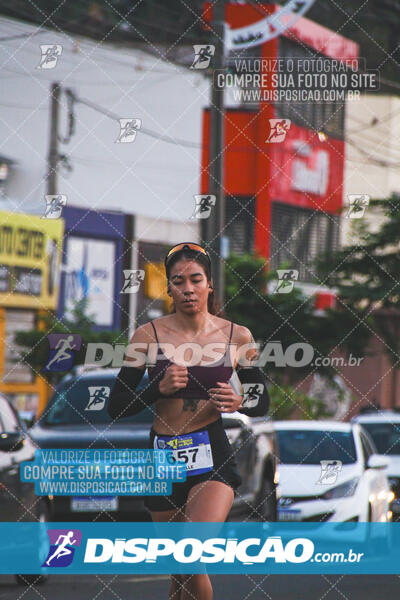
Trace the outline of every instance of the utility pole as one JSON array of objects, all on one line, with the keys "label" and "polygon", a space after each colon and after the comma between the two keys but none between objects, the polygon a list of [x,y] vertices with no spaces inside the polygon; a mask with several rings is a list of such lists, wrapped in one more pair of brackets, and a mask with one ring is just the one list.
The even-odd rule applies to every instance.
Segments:
[{"label": "utility pole", "polygon": [[53,195],[57,194],[57,171],[59,154],[58,156],[58,133],[59,111],[59,103],[61,87],[58,83],[53,83],[51,86],[51,101],[50,124],[50,138],[48,158],[47,192],[48,195]]},{"label": "utility pole", "polygon": [[224,68],[224,33],[225,11],[225,0],[215,0],[212,9],[212,28],[214,35],[215,54],[212,59],[213,71],[213,81],[211,93],[210,126],[209,171],[209,194],[214,194],[216,198],[216,205],[211,210],[210,218],[202,220],[202,235],[209,249],[212,263],[212,271],[215,293],[219,301],[224,305],[224,264],[221,258],[221,237],[225,222],[225,199],[224,194],[223,171],[224,162],[223,158],[224,144],[224,89],[217,89],[214,83],[214,72]]}]

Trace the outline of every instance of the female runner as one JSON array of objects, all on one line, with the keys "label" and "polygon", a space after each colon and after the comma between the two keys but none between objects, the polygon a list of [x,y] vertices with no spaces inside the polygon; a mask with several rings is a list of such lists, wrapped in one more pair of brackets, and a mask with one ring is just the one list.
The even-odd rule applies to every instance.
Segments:
[{"label": "female runner", "polygon": [[[149,448],[165,448],[169,440],[176,439],[176,450],[183,448],[195,450],[185,452],[188,458],[186,482],[173,482],[171,496],[146,496],[145,503],[154,521],[225,522],[241,481],[229,441],[224,430],[221,413],[241,412],[250,416],[266,415],[269,407],[269,398],[265,379],[262,370],[252,364],[257,357],[254,340],[248,329],[217,316],[212,285],[211,262],[207,251],[196,243],[180,243],[169,250],[165,259],[168,293],[172,297],[174,305],[173,313],[141,326],[134,333],[130,343],[141,344],[143,360],[139,366],[122,366],[111,394],[108,409],[110,416],[115,419],[138,413],[149,405],[154,405],[154,421],[150,433]],[[205,351],[197,365],[183,366],[182,362],[193,362],[191,355],[184,361],[180,351],[178,362],[173,362],[163,353],[157,356],[156,365],[149,370],[150,384],[139,394],[134,393],[144,373],[149,342],[160,348],[176,348],[188,342],[195,343],[202,349],[206,344],[225,346],[225,354],[210,352],[220,360],[210,360],[209,350]],[[172,575],[169,598],[176,600],[212,600],[212,586],[207,574]],[[252,395],[246,409],[246,396],[237,394],[229,383],[233,370],[239,361],[239,355],[248,359],[244,366],[237,366],[236,371],[241,383],[263,386],[257,402]]]}]

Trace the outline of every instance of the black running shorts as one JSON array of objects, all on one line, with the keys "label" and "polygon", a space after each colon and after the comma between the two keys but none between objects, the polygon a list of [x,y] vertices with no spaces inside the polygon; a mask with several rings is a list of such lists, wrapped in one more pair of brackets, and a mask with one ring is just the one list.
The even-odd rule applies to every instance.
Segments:
[{"label": "black running shorts", "polygon": [[[145,506],[151,511],[165,511],[183,507],[187,500],[190,489],[197,484],[209,480],[220,481],[230,486],[234,491],[235,497],[237,494],[237,488],[241,485],[242,481],[241,477],[237,469],[237,465],[228,439],[223,426],[223,422],[221,416],[217,420],[206,426],[191,432],[206,430],[208,431],[213,459],[213,469],[207,472],[186,477],[186,481],[172,483],[172,493],[169,497],[164,495],[146,496],[144,499]],[[154,438],[157,434],[152,427],[150,432],[149,447],[153,449]],[[172,438],[177,436],[167,436]]]}]

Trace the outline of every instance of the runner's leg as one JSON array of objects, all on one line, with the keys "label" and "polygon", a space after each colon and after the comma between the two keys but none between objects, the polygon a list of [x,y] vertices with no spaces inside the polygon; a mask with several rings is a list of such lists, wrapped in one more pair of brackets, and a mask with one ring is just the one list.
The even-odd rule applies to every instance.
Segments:
[{"label": "runner's leg", "polygon": [[[234,491],[230,486],[224,483],[217,481],[208,480],[192,487],[189,493],[185,512],[187,522],[225,522],[231,508],[234,497]],[[208,574],[182,575],[183,585],[180,600],[212,600],[213,596],[211,581]]]},{"label": "runner's leg", "polygon": [[[164,511],[151,511],[151,517],[153,522],[176,522],[185,520],[184,508],[175,509]],[[168,600],[181,600],[181,591],[182,587],[181,575],[175,575],[171,574],[171,584],[169,593]]]},{"label": "runner's leg", "polygon": [[[189,492],[185,510],[186,520],[193,522],[225,522],[233,503],[234,495],[233,489],[228,485],[220,481],[208,480],[192,486]],[[212,502],[209,501],[212,497]]]}]

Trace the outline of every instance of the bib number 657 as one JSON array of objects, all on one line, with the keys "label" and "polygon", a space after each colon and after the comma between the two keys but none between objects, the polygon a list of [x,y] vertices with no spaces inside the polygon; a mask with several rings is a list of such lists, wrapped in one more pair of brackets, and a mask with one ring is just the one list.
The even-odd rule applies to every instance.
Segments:
[{"label": "bib number 657", "polygon": [[177,461],[187,463],[185,464],[189,463],[191,457],[191,462],[193,465],[196,461],[196,456],[198,452],[198,448],[189,448],[185,449],[177,450],[174,454],[173,458],[174,462]]}]

